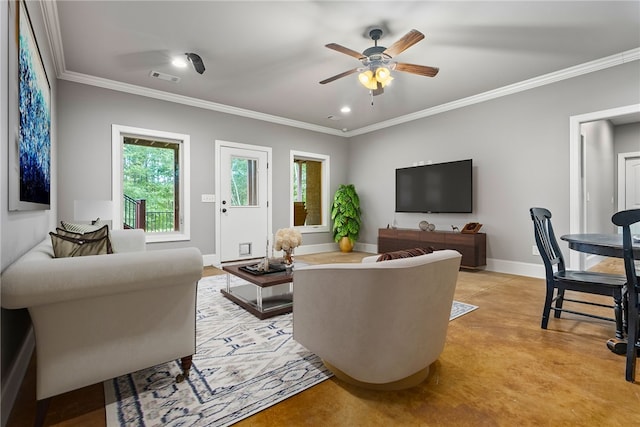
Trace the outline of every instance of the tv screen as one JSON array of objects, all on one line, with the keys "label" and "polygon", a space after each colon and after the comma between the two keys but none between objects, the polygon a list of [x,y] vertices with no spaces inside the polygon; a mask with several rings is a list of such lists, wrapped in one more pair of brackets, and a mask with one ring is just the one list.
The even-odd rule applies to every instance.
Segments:
[{"label": "tv screen", "polygon": [[458,161],[396,169],[396,212],[443,213],[472,213],[472,159]]}]

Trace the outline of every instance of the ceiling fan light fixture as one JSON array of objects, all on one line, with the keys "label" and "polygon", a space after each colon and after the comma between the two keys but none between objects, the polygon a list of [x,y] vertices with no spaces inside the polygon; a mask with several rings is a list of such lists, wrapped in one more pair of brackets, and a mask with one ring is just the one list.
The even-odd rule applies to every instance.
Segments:
[{"label": "ceiling fan light fixture", "polygon": [[377,81],[374,77],[373,71],[369,70],[365,70],[365,71],[359,74],[358,78],[361,84],[367,88],[371,90],[372,90],[376,89],[377,85]]},{"label": "ceiling fan light fixture", "polygon": [[367,89],[374,90],[378,89],[378,83],[382,87],[384,87],[390,83],[393,79],[393,78],[389,69],[385,67],[378,67],[374,73],[371,69],[366,70],[359,74],[358,78],[361,84],[367,88]]},{"label": "ceiling fan light fixture", "polygon": [[384,87],[388,84],[393,80],[393,77],[392,77],[389,69],[385,67],[379,67],[376,71],[375,77],[376,77],[377,82],[381,83],[382,87]]}]

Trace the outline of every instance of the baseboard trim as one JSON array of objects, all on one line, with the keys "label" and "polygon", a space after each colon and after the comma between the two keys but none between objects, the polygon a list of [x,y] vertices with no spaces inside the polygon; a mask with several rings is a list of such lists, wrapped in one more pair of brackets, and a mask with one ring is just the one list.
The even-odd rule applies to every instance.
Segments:
[{"label": "baseboard trim", "polygon": [[487,263],[486,270],[494,272],[524,276],[536,278],[545,278],[545,269],[543,264],[536,264],[512,261],[493,259],[487,259]]},{"label": "baseboard trim", "polygon": [[0,401],[1,413],[0,422],[2,427],[6,426],[9,417],[26,373],[35,347],[35,335],[32,327],[30,327],[14,361],[8,370],[8,374],[4,376],[3,381]]},{"label": "baseboard trim", "polygon": [[[545,274],[544,265],[496,259],[487,259],[487,263],[485,270],[494,272],[524,276],[538,278],[544,278]],[[325,244],[303,245],[295,249],[295,254],[300,255],[337,251],[339,248],[337,243],[323,243]],[[377,244],[369,244],[356,242],[354,248],[355,251],[370,253],[374,254],[378,253]],[[221,267],[221,263],[219,257],[215,254],[207,254],[203,256],[203,265]]]}]

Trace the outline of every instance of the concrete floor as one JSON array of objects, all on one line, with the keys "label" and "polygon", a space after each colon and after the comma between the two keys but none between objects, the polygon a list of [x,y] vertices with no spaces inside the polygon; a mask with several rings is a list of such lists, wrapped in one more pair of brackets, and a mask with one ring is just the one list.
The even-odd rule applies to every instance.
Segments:
[{"label": "concrete floor", "polygon": [[[240,427],[277,426],[606,426],[632,425],[640,422],[640,383],[632,384],[624,380],[625,358],[609,352],[604,343],[614,335],[614,323],[568,315],[561,319],[551,319],[547,330],[539,329],[544,294],[544,280],[519,276],[480,271],[472,272],[460,271],[455,300],[478,305],[479,309],[450,323],[445,349],[438,361],[433,364],[428,379],[418,387],[402,391],[380,392],[359,389],[332,378],[236,424]],[[52,398],[46,423],[51,426],[105,426],[104,398],[101,383]],[[32,363],[9,421],[8,427],[32,426],[35,409],[35,377]],[[325,254],[296,256],[299,260],[311,263],[342,262],[358,262],[365,254]],[[621,271],[622,264],[613,259],[600,266],[601,271]],[[206,268],[205,275],[220,273],[218,269]],[[608,302],[607,298],[591,297],[596,300]]]}]

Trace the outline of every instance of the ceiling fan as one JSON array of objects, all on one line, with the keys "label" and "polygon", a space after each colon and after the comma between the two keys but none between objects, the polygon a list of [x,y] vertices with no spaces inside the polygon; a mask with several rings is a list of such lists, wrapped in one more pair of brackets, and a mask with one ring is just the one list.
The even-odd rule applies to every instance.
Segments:
[{"label": "ceiling fan", "polygon": [[429,77],[433,77],[438,73],[439,68],[427,66],[396,62],[391,59],[426,37],[420,32],[413,29],[389,47],[378,46],[378,41],[383,35],[383,29],[374,27],[369,32],[369,36],[374,42],[374,46],[367,48],[361,53],[335,43],[325,45],[326,47],[353,57],[361,61],[363,66],[352,69],[323,80],[318,83],[325,84],[360,71],[359,81],[375,95],[382,94],[386,85],[392,80],[391,71],[395,70]]}]

